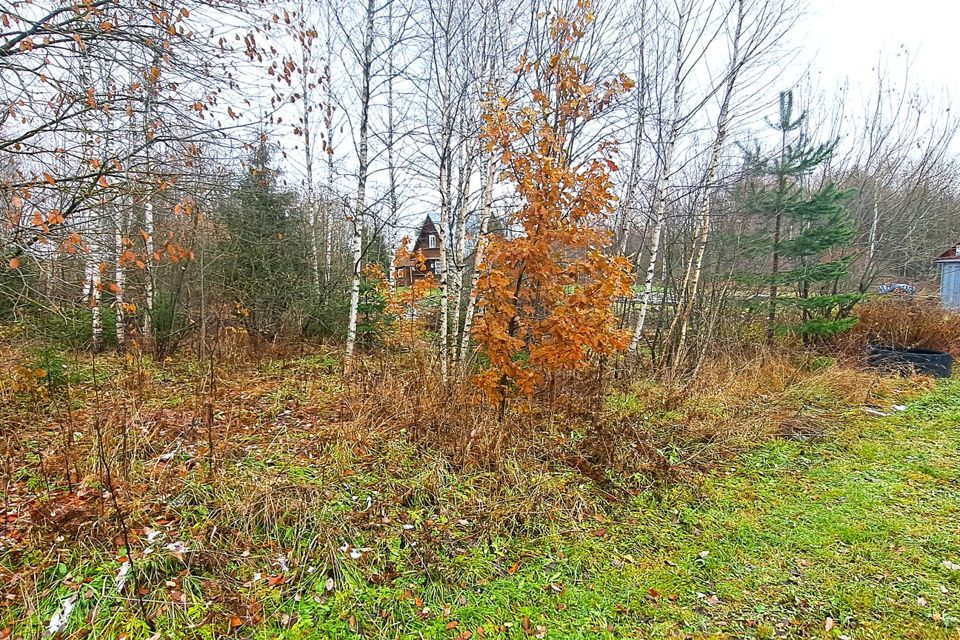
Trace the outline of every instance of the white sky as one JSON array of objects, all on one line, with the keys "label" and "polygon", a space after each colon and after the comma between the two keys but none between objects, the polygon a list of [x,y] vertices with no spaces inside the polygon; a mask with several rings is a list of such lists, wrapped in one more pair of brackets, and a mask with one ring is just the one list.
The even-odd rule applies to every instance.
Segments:
[{"label": "white sky", "polygon": [[823,80],[822,87],[826,88],[848,78],[854,86],[863,82],[870,86],[874,82],[876,65],[881,56],[892,70],[902,70],[904,58],[910,61],[911,84],[925,86],[932,94],[946,90],[953,99],[960,95],[960,0],[809,0],[809,12],[803,23],[807,41],[803,43],[801,57],[809,59],[815,70]]},{"label": "white sky", "polygon": [[[812,90],[817,93],[808,97],[816,102],[818,95],[829,100],[841,85],[849,82],[848,115],[860,113],[865,102],[875,91],[877,84],[877,64],[881,64],[887,73],[886,89],[902,90],[905,70],[909,68],[908,81],[911,89],[919,90],[943,107],[946,98],[960,99],[960,0],[793,0],[807,7],[789,41],[796,53],[787,68],[776,68],[765,93],[766,106],[757,111],[755,125],[762,131],[762,118],[776,110],[777,93],[800,81],[798,89],[801,96]],[[404,209],[413,212],[409,216],[410,225],[417,226],[424,212],[434,210],[432,192],[425,202],[421,197],[405,201]],[[348,140],[341,140],[342,152],[349,163]],[[383,177],[379,174],[370,181],[372,186],[382,183]],[[839,129],[841,137],[852,130],[851,126]],[[298,171],[291,169],[288,178],[297,179]],[[800,79],[808,73],[810,86]]]}]

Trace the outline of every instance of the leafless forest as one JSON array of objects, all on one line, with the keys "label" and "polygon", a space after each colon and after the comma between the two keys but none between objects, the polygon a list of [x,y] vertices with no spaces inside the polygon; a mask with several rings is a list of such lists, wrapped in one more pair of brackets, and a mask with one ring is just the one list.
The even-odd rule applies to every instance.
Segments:
[{"label": "leafless forest", "polygon": [[[960,118],[944,89],[921,81],[904,52],[877,51],[871,78],[829,85],[802,42],[811,16],[803,2],[778,0],[0,0],[0,325],[3,485],[0,637],[444,637],[777,637],[882,637],[887,623],[916,630],[915,601],[942,607],[921,620],[944,632],[957,624],[953,558],[911,574],[907,555],[877,563],[906,577],[874,585],[902,610],[805,582],[815,567],[838,567],[841,586],[874,579],[852,565],[797,559],[769,607],[735,597],[705,572],[736,566],[739,548],[769,559],[809,541],[750,537],[699,550],[699,542],[747,520],[746,496],[794,510],[793,524],[825,505],[785,484],[742,491],[713,473],[757,448],[793,469],[826,459],[844,500],[811,531],[776,520],[767,530],[819,540],[898,522],[841,480],[912,464],[897,439],[875,441],[890,461],[850,451],[861,429],[906,429],[895,415],[921,393],[943,394],[940,414],[919,400],[928,465],[909,478],[938,478],[956,496],[957,450],[937,440],[958,392],[922,377],[887,376],[865,365],[870,345],[960,354],[960,322],[940,295],[938,256],[960,261]],[[616,590],[637,601],[594,604],[592,575],[637,573]],[[918,522],[947,516],[949,507],[919,514],[939,493],[901,508]],[[659,517],[681,542],[670,553],[650,522]],[[570,530],[578,545],[566,558],[561,544]],[[875,553],[898,548],[891,532]],[[490,596],[470,610],[467,593]]]},{"label": "leafless forest", "polygon": [[[349,362],[357,341],[358,308],[365,265],[378,265],[390,280],[395,252],[429,214],[439,230],[438,311],[431,320],[434,365],[445,368],[468,357],[485,236],[522,233],[511,216],[519,199],[494,150],[482,141],[485,108],[503,96],[519,104],[544,76],[517,73],[521,60],[546,65],[554,48],[549,17],[578,9],[535,2],[206,3],[176,5],[103,1],[81,4],[9,2],[3,9],[3,181],[4,312],[15,319],[34,312],[66,316],[92,347],[126,348],[132,340],[163,356],[187,344],[199,350],[227,325],[247,329],[253,343],[310,336],[343,342]],[[734,308],[769,293],[772,248],[756,249],[756,232],[763,224],[743,193],[754,178],[744,158],[755,145],[766,153],[808,142],[836,145],[831,155],[796,179],[808,191],[829,183],[845,191],[850,236],[825,252],[849,262],[841,276],[819,284],[834,293],[864,293],[887,281],[927,287],[936,279],[933,261],[957,236],[955,138],[956,118],[936,90],[912,84],[908,66],[879,62],[874,86],[856,92],[812,85],[788,36],[805,17],[795,2],[640,1],[593,5],[588,32],[569,47],[583,67],[583,85],[597,87],[623,73],[635,85],[602,109],[572,124],[565,141],[569,162],[581,164],[609,144],[612,169],[609,207],[589,223],[609,235],[600,250],[629,260],[636,284],[629,310],[630,350],[661,363],[680,345],[690,361],[710,341],[734,339],[744,326]],[[242,212],[244,178],[260,171],[269,184],[271,220]],[[782,135],[766,123],[777,120],[779,93],[790,92],[798,125]],[[802,233],[802,223],[786,221],[783,239]]]}]

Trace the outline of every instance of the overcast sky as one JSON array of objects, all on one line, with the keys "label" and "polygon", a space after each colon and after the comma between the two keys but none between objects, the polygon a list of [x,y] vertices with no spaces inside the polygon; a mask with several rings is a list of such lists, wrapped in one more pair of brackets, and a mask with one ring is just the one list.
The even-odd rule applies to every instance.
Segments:
[{"label": "overcast sky", "polygon": [[863,83],[872,84],[875,77],[874,68],[881,53],[893,69],[903,70],[902,61],[905,55],[910,62],[912,83],[926,85],[932,93],[947,90],[955,100],[960,94],[960,0],[809,0],[810,11],[804,23],[806,39],[801,48],[811,56],[815,71],[822,73],[824,88],[848,78],[855,84]]}]

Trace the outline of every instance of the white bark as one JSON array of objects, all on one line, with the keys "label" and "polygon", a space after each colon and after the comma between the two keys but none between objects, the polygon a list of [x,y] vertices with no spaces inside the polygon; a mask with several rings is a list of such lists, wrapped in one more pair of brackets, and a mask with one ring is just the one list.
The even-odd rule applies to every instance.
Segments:
[{"label": "white bark", "polygon": [[492,156],[488,159],[481,208],[481,222],[474,257],[474,266],[470,291],[465,313],[463,329],[461,336],[459,359],[461,363],[466,363],[471,339],[472,325],[477,299],[477,287],[480,275],[480,270],[483,263],[488,242],[489,225],[492,215],[492,193],[493,189],[496,163]]},{"label": "white bark", "polygon": [[879,204],[880,196],[880,186],[875,177],[874,179],[872,204],[872,217],[868,240],[868,251],[863,273],[861,280],[861,290],[865,291],[866,285],[870,278],[872,270],[874,266],[878,239],[878,232],[880,217],[880,208]]},{"label": "white bark", "polygon": [[670,187],[673,168],[673,157],[677,134],[676,125],[676,120],[674,120],[664,152],[661,168],[661,175],[658,183],[656,212],[654,218],[654,225],[650,249],[650,255],[644,283],[644,287],[641,297],[641,308],[633,332],[629,352],[634,354],[638,351],[643,332],[646,317],[649,309],[652,293],[656,268],[659,257],[660,247],[665,220],[668,195]]},{"label": "white bark", "polygon": [[740,70],[743,62],[740,58],[740,45],[744,22],[744,0],[737,0],[737,20],[732,44],[731,65],[727,77],[720,112],[717,119],[716,134],[702,187],[702,200],[698,220],[698,233],[695,241],[684,289],[687,293],[680,319],[680,327],[675,353],[677,362],[683,360],[687,334],[698,291],[698,286],[701,278],[706,246],[709,238],[711,223],[711,197],[721,156],[731,120],[731,103]]},{"label": "white bark", "polygon": [[102,326],[102,311],[100,306],[102,283],[102,277],[99,259],[99,246],[95,244],[91,248],[91,261],[92,267],[91,272],[89,305],[91,309],[91,325],[92,347],[95,351],[100,349],[103,343]]},{"label": "white bark", "polygon": [[450,341],[453,359],[457,359],[457,347],[461,339],[461,334],[460,316],[463,294],[464,274],[466,266],[465,254],[466,250],[466,236],[467,218],[469,214],[469,191],[472,175],[474,148],[471,144],[465,155],[465,159],[461,168],[459,201],[453,226],[454,232],[454,239],[451,244],[453,256],[452,262],[454,266],[451,290],[452,302],[451,320],[452,319]]},{"label": "white bark", "polygon": [[449,169],[446,162],[441,158],[440,172],[441,206],[440,220],[438,225],[439,239],[438,247],[439,249],[440,305],[439,350],[442,381],[446,382],[448,375],[449,347],[449,309],[448,254],[447,250],[448,236],[446,228],[450,213],[450,190]]},{"label": "white bark", "polygon": [[124,251],[123,244],[123,237],[125,216],[122,211],[116,211],[117,217],[114,234],[115,266],[114,278],[117,289],[115,293],[115,307],[116,327],[115,331],[118,349],[124,351],[126,344],[124,298],[125,274],[121,258]]},{"label": "white bark", "polygon": [[332,274],[332,247],[335,193],[334,184],[334,155],[333,148],[334,124],[333,113],[332,60],[333,55],[332,32],[333,19],[330,14],[331,8],[331,2],[327,1],[326,6],[327,11],[326,20],[326,28],[324,80],[325,97],[324,104],[324,123],[326,131],[325,149],[327,170],[327,201],[324,205],[324,281],[329,285]]},{"label": "white bark", "polygon": [[355,206],[351,221],[353,230],[352,247],[352,277],[345,360],[345,370],[348,374],[352,372],[356,340],[361,276],[361,263],[363,256],[362,236],[365,207],[365,192],[369,169],[368,150],[369,121],[374,31],[375,0],[368,0],[366,10],[366,25],[361,58],[362,75],[361,79],[360,116],[358,135],[358,181]]},{"label": "white bark", "polygon": [[81,295],[83,302],[89,304],[91,296],[91,289],[93,281],[93,271],[95,267],[91,256],[88,255],[84,263],[84,277],[82,293]]},{"label": "white bark", "polygon": [[[388,196],[389,219],[391,223],[396,221],[399,213],[399,206],[397,188],[395,154],[395,125],[394,84],[395,76],[394,61],[393,2],[388,5],[388,43],[389,49],[387,59],[387,144]],[[395,291],[396,286],[395,267],[393,263],[393,248],[388,246],[390,264],[388,268],[388,284],[391,292]]]},{"label": "white bark", "polygon": [[313,143],[310,117],[312,106],[311,95],[310,68],[311,64],[310,53],[310,42],[304,35],[304,40],[301,44],[302,64],[301,74],[302,108],[306,193],[306,206],[308,211],[310,231],[309,235],[312,273],[314,290],[318,291],[320,287],[320,265],[318,227],[318,206],[315,198],[314,183],[314,168]]},{"label": "white bark", "polygon": [[154,260],[154,225],[153,204],[149,196],[144,208],[144,237],[145,257],[144,261],[145,267],[145,305],[144,328],[144,337],[147,343],[152,343],[154,336],[153,318],[155,289],[154,282],[154,270],[153,266]]},{"label": "white bark", "polygon": [[351,242],[351,252],[353,267],[351,284],[350,303],[346,344],[346,361],[345,369],[347,373],[352,373],[355,346],[356,342],[361,274],[363,221],[364,193],[364,187],[360,186],[357,192],[357,202],[351,222],[353,231]]},{"label": "white bark", "polygon": [[684,73],[685,22],[690,18],[680,8],[679,25],[677,32],[674,54],[674,67],[672,77],[672,108],[670,116],[670,123],[660,159],[660,174],[657,187],[653,234],[651,241],[650,254],[641,301],[641,308],[633,332],[629,353],[636,354],[638,351],[651,299],[656,268],[659,257],[661,240],[665,221],[668,197],[673,173],[674,155],[681,124],[680,112]]},{"label": "white bark", "polygon": [[436,62],[443,65],[440,82],[441,120],[439,163],[440,217],[438,227],[439,234],[440,304],[439,351],[441,376],[444,383],[448,379],[450,330],[449,289],[449,245],[452,214],[452,175],[451,177],[453,146],[453,107],[452,50],[454,45],[452,38],[454,0],[445,0],[442,12],[439,38],[442,37],[443,59]]}]

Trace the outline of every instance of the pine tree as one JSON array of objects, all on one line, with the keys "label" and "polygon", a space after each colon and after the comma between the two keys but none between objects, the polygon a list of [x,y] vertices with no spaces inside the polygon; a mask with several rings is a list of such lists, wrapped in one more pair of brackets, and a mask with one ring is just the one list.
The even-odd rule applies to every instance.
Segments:
[{"label": "pine tree", "polygon": [[[778,306],[792,306],[799,310],[800,324],[792,328],[805,337],[830,335],[849,328],[856,320],[847,315],[860,296],[838,293],[839,284],[846,275],[852,258],[842,255],[842,249],[850,243],[854,231],[843,202],[852,194],[831,183],[815,188],[804,188],[803,181],[830,159],[837,146],[837,140],[819,144],[810,142],[801,131],[806,114],[794,117],[793,94],[789,91],[780,93],[778,120],[767,122],[781,137],[777,153],[765,155],[758,145],[752,150],[745,150],[745,165],[751,178],[743,192],[745,208],[758,222],[759,230],[748,239],[750,250],[755,256],[768,258],[769,270],[762,273],[743,274],[741,280],[769,287],[767,342],[772,345],[778,323]],[[794,288],[793,295],[781,297],[786,288]]]}]

